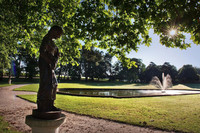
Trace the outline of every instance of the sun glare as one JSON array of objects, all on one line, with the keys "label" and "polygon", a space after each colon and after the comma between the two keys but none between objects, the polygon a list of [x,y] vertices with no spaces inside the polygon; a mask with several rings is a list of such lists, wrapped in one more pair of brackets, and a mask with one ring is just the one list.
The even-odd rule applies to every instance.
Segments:
[{"label": "sun glare", "polygon": [[172,36],[176,35],[177,32],[176,29],[172,29],[169,31],[169,35]]}]

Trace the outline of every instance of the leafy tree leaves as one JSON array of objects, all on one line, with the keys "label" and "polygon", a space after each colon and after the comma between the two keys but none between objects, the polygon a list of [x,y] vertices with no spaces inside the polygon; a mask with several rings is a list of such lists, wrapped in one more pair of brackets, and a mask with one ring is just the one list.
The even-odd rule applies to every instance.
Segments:
[{"label": "leafy tree leaves", "polygon": [[[161,0],[125,0],[121,1],[115,0],[66,0],[42,0],[38,1],[32,0],[2,0],[0,3],[0,23],[1,27],[0,34],[1,38],[0,43],[1,49],[6,49],[1,54],[1,61],[5,56],[6,60],[5,64],[9,64],[9,56],[14,53],[17,53],[17,49],[21,47],[25,48],[30,47],[30,54],[36,54],[38,57],[38,51],[42,38],[47,32],[48,28],[54,25],[59,25],[63,27],[64,31],[64,35],[61,42],[57,43],[62,54],[61,63],[65,64],[66,62],[76,64],[74,58],[80,57],[80,49],[82,48],[80,40],[84,42],[85,47],[89,48],[91,46],[105,49],[113,56],[115,56],[122,61],[122,62],[130,67],[135,64],[125,56],[132,50],[138,51],[138,45],[144,44],[149,47],[151,40],[148,32],[150,28],[153,28],[155,33],[159,35],[161,44],[170,47],[176,47],[184,49],[192,45],[185,43],[185,39],[184,32],[191,34],[191,38],[195,44],[200,44],[200,2],[193,0],[175,0],[171,1]],[[174,37],[170,37],[168,33],[171,28],[177,29],[177,33]]]}]

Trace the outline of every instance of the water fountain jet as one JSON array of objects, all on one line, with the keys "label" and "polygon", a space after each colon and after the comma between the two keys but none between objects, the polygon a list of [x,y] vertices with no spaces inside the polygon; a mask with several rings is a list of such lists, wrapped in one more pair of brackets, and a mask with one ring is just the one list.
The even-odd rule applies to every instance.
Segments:
[{"label": "water fountain jet", "polygon": [[165,93],[165,90],[172,87],[173,86],[171,77],[168,73],[165,77],[164,73],[162,73],[162,84],[161,82],[157,76],[154,76],[151,81],[150,84],[151,84],[160,89],[161,89],[161,92],[164,93]]}]

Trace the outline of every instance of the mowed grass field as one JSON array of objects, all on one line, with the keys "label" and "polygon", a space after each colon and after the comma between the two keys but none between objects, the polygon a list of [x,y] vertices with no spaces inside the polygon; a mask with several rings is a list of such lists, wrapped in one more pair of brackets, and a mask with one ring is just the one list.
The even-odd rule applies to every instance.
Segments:
[{"label": "mowed grass field", "polygon": [[[87,115],[93,117],[107,119],[140,126],[155,128],[170,131],[175,131],[192,133],[198,133],[200,130],[200,95],[169,96],[159,97],[133,98],[124,98],[120,99],[114,98],[106,98],[88,97],[84,97],[64,95],[57,94],[57,98],[55,102],[57,107],[63,110],[83,115]],[[129,88],[131,89],[138,88],[136,89],[142,88],[155,89],[152,85],[132,84],[127,84],[111,85],[107,84],[101,85],[102,84],[97,85],[94,83],[87,84],[79,83],[62,83],[64,84],[59,84],[58,88],[112,88],[116,88],[125,89]],[[17,89],[18,90],[38,91],[38,84],[33,84]],[[36,103],[36,95],[20,95],[20,97],[28,100]],[[195,89],[199,87],[196,83],[195,88],[190,88],[189,86],[180,84],[173,87],[179,89]]]},{"label": "mowed grass field", "polygon": [[[67,88],[80,88],[84,89],[85,88],[90,89],[88,88],[94,89],[92,88],[105,89],[158,89],[155,86],[147,84],[130,84],[122,83],[102,82],[104,83],[98,82],[94,82],[88,83],[82,82],[84,83],[59,83],[58,85],[58,89]],[[30,91],[37,92],[39,88],[39,84],[33,84],[29,85],[15,89],[15,91]],[[188,85],[179,84],[175,85],[170,89],[200,89],[200,84],[196,84],[194,88],[193,86],[192,88]]]}]

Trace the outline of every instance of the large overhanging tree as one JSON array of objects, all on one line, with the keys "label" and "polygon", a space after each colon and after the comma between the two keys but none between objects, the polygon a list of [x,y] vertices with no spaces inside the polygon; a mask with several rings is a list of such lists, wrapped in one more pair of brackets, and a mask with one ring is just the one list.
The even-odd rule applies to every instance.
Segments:
[{"label": "large overhanging tree", "polygon": [[[38,57],[38,52],[42,37],[47,32],[49,27],[53,25],[59,25],[63,27],[64,31],[64,36],[57,43],[61,53],[62,53],[61,62],[64,63],[76,63],[74,59],[80,56],[79,50],[83,47],[79,40],[83,41],[86,48],[96,47],[106,49],[111,55],[115,56],[128,66],[134,65],[125,55],[132,50],[138,51],[138,46],[143,44],[149,46],[151,42],[151,38],[149,36],[149,29],[153,28],[155,33],[159,35],[161,44],[170,47],[178,47],[184,50],[192,44],[185,43],[185,37],[184,33],[190,33],[192,41],[196,44],[200,44],[200,2],[197,0],[1,0],[0,3],[0,60],[1,61],[0,68],[4,68],[8,66],[11,55],[17,53],[17,49],[21,47],[30,49],[30,54],[36,54]],[[175,35],[170,37],[169,32],[172,28]]]}]

